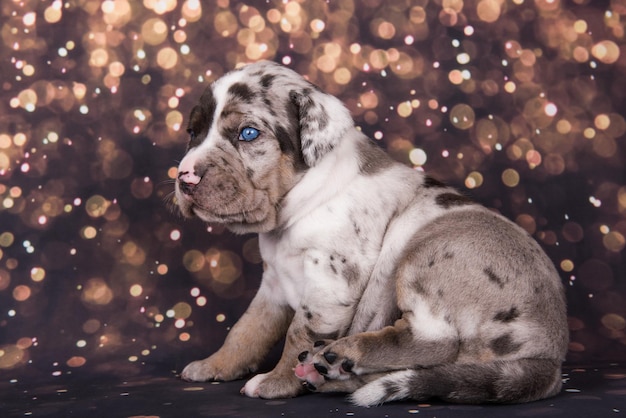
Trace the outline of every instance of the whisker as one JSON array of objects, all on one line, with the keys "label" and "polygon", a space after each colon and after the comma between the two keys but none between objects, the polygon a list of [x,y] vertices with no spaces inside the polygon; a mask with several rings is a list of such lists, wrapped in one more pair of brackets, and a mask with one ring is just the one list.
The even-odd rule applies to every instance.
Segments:
[{"label": "whisker", "polygon": [[176,180],[174,179],[167,179],[157,182],[156,184],[158,187],[166,185],[174,185],[176,184]]},{"label": "whisker", "polygon": [[175,191],[170,191],[172,192],[167,193],[162,199],[167,210],[174,214],[182,216],[182,211],[181,211],[179,206],[176,202],[175,200],[176,198]]}]

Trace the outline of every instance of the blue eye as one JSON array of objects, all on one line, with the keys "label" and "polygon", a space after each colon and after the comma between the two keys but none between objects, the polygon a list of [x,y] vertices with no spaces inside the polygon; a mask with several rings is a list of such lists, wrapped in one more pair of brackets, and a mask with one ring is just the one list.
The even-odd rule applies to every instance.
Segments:
[{"label": "blue eye", "polygon": [[251,141],[255,139],[259,136],[260,132],[255,128],[250,127],[246,127],[241,130],[241,131],[239,135],[239,140],[244,141]]}]

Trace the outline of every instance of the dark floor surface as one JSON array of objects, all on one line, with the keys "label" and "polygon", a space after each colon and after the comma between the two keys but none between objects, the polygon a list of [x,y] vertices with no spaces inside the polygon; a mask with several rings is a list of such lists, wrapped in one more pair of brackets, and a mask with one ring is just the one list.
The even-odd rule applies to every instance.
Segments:
[{"label": "dark floor surface", "polygon": [[352,406],[343,395],[327,394],[311,394],[294,399],[276,400],[251,399],[238,394],[243,381],[224,383],[189,383],[181,381],[171,372],[155,372],[125,380],[78,373],[44,378],[5,379],[0,374],[0,417],[224,417],[407,417],[414,416],[423,418],[470,417],[571,417],[592,418],[626,416],[626,367],[621,365],[608,365],[604,367],[564,368],[564,390],[557,397],[528,404],[500,406],[486,405],[478,406],[445,404],[437,401],[422,402],[407,401],[366,408]]}]

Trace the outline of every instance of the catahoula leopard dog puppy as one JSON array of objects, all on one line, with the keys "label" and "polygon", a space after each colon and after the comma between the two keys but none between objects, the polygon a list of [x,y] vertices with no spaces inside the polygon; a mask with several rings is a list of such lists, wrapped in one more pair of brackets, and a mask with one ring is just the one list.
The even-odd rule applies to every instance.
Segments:
[{"label": "catahoula leopard dog puppy", "polygon": [[225,225],[236,233],[257,232],[265,267],[261,285],[248,310],[233,327],[221,349],[208,358],[190,363],[182,372],[182,379],[197,381],[239,379],[255,371],[272,346],[286,336],[282,357],[272,371],[252,377],[241,390],[250,397],[273,398],[293,397],[307,390],[348,392],[357,405],[374,405],[393,400],[438,398],[463,403],[531,401],[555,395],[562,387],[561,368],[568,342],[563,286],[553,265],[537,243],[520,227],[424,174],[396,162],[355,127],[350,114],[338,99],[321,91],[292,70],[270,62],[257,62],[227,74],[207,88],[189,117],[189,148],[179,167],[176,195],[182,214]]}]

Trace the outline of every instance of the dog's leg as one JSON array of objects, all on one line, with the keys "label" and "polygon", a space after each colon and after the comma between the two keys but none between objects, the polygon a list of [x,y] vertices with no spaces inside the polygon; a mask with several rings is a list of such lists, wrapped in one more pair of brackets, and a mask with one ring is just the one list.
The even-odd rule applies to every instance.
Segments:
[{"label": "dog's leg", "polygon": [[459,341],[453,334],[428,337],[412,327],[406,318],[398,320],[393,326],[388,326],[378,331],[373,331],[356,334],[343,338],[329,344],[314,355],[308,361],[323,378],[318,378],[313,374],[309,375],[307,381],[315,386],[326,379],[348,380],[353,374],[360,376],[375,373],[382,373],[416,367],[425,367],[454,361],[458,353]]},{"label": "dog's leg", "polygon": [[308,321],[303,310],[298,310],[295,315],[292,323],[287,332],[285,344],[281,358],[275,368],[270,372],[257,375],[248,381],[240,392],[250,397],[258,397],[268,399],[293,397],[303,393],[306,389],[301,381],[295,376],[294,371],[297,361],[298,356],[304,347],[308,347],[312,345],[316,334],[307,324]]},{"label": "dog's leg", "polygon": [[[312,251],[305,256],[305,276],[311,279],[306,281],[307,287],[302,292],[302,297],[286,336],[285,346],[280,360],[275,369],[268,373],[259,375],[247,382],[242,392],[251,397],[272,398],[292,397],[302,393],[305,389],[301,380],[296,377],[293,369],[297,366],[299,354],[312,347],[317,340],[334,340],[347,334],[353,316],[354,302],[358,299],[353,295],[357,286],[350,286],[347,281],[337,277],[328,263],[321,263],[325,255]],[[327,260],[332,260],[335,256],[327,256]],[[336,266],[336,272],[341,270]]]},{"label": "dog's leg", "polygon": [[392,372],[355,390],[350,397],[351,402],[361,406],[377,405],[389,401],[408,399],[423,401],[435,397],[448,402],[473,404],[480,403],[515,403],[535,401],[556,395],[562,387],[561,362],[557,360],[545,359],[518,359],[479,363],[460,363],[446,364],[423,369],[403,370]]},{"label": "dog's leg", "polygon": [[[561,362],[553,359],[532,359],[502,360],[483,363],[447,363],[437,364],[436,355],[429,358],[433,365],[422,366],[422,360],[414,366],[398,367],[398,362],[393,366],[396,370],[381,372],[368,372],[354,364],[352,360],[335,358],[335,351],[329,351],[333,347],[341,344],[331,343],[327,346],[318,345],[315,349],[330,366],[323,365],[319,362],[314,363],[314,356],[307,352],[300,356],[301,363],[296,367],[296,376],[305,381],[305,385],[309,390],[321,392],[339,392],[352,393],[350,400],[357,405],[364,406],[378,405],[390,401],[408,399],[423,401],[436,397],[453,403],[509,403],[528,402],[552,396],[558,393],[562,385],[561,378]],[[390,364],[394,364],[392,357],[386,357],[386,349],[394,353],[395,348],[388,345],[381,345],[378,359],[373,356],[361,356],[361,362],[375,362],[384,357]],[[392,326],[382,331],[389,338]],[[354,336],[374,337],[373,332]],[[337,341],[338,343],[353,338],[348,337]],[[423,354],[420,349],[415,350]]]},{"label": "dog's leg", "polygon": [[278,304],[272,299],[271,291],[262,285],[246,312],[234,326],[228,335],[223,345],[216,353],[205,359],[193,362],[186,366],[181,375],[182,379],[192,381],[225,380],[225,381],[237,379],[255,371],[268,352],[285,333],[293,316],[293,310],[287,306]]}]

